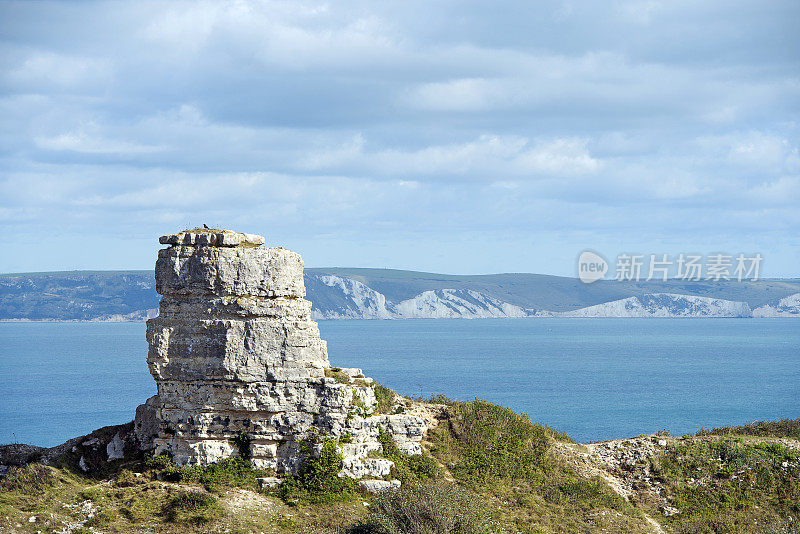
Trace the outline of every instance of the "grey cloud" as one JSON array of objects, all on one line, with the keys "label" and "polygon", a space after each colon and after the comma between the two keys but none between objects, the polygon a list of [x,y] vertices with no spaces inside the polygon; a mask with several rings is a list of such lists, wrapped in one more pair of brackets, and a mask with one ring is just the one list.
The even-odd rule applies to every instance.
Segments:
[{"label": "grey cloud", "polygon": [[[27,240],[46,233],[56,219],[65,234],[133,232],[141,238],[203,217],[301,241],[319,258],[312,235],[335,235],[369,244],[355,262],[385,261],[392,253],[377,242],[425,242],[425,250],[437,250],[436,242],[478,239],[485,243],[521,243],[534,233],[551,247],[567,246],[540,233],[564,234],[563,242],[578,246],[582,239],[628,240],[632,229],[657,241],[699,239],[724,241],[732,233],[773,244],[797,230],[800,171],[798,123],[800,36],[794,27],[800,6],[788,0],[765,6],[744,1],[501,2],[481,2],[136,2],[5,2],[0,12],[0,227]],[[475,259],[455,248],[450,271],[469,271]],[[774,247],[784,266],[800,260],[797,246]],[[508,270],[502,250],[496,250],[495,270]],[[411,266],[398,247],[393,266]]]}]

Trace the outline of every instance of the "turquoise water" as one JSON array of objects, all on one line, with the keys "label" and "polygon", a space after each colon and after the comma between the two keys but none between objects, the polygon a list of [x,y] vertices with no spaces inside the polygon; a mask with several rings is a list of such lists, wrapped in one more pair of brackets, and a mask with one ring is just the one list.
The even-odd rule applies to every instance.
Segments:
[{"label": "turquoise water", "polygon": [[[370,376],[403,394],[428,396],[437,392],[462,401],[478,397],[513,408],[584,441],[630,436],[666,429],[677,435],[710,427],[800,415],[800,321],[793,319],[491,319],[479,320],[326,321],[319,323],[333,366],[360,367]],[[136,406],[156,391],[145,362],[147,347],[142,323],[0,323],[0,443],[21,442],[52,446],[101,426],[131,421]]]}]

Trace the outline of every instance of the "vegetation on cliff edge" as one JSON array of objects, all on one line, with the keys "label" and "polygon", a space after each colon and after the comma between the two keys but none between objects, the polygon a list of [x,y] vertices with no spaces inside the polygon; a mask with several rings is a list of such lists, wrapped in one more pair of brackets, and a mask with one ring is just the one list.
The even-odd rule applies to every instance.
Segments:
[{"label": "vegetation on cliff edge", "polygon": [[[29,532],[60,530],[71,525],[72,532],[189,532],[307,532],[348,534],[425,533],[653,532],[653,519],[667,532],[747,533],[752,532],[797,533],[800,522],[800,445],[793,436],[800,421],[784,420],[702,432],[698,435],[671,439],[645,462],[648,473],[662,490],[648,498],[634,483],[635,498],[625,499],[598,475],[602,470],[587,471],[564,451],[582,450],[565,435],[500,406],[478,400],[465,403],[437,397],[439,424],[426,435],[423,455],[409,456],[401,451],[389,433],[380,433],[381,455],[396,463],[391,477],[403,480],[402,488],[373,495],[363,492],[353,480],[337,477],[342,460],[335,441],[322,437],[304,444],[304,462],[296,475],[274,490],[260,490],[257,478],[270,474],[253,468],[244,458],[231,458],[207,467],[175,468],[167,455],[145,457],[127,449],[125,459],[96,465],[96,474],[85,473],[77,466],[80,457],[94,466],[96,462],[82,445],[63,454],[54,468],[35,463],[11,468],[0,481],[0,531]],[[108,436],[122,426],[97,430],[97,436]],[[245,449],[245,437],[237,438]]]}]

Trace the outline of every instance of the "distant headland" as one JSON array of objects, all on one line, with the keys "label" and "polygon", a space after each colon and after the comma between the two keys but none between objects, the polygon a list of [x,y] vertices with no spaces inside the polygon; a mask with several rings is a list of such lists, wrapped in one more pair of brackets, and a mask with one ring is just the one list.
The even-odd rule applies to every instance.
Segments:
[{"label": "distant headland", "polygon": [[[602,281],[587,285],[574,278],[520,273],[480,275],[453,275],[385,269],[339,268],[311,268],[304,272],[307,297],[312,303],[312,316],[316,319],[496,318],[553,317],[800,317],[800,279],[767,279],[751,281]],[[156,316],[158,303],[153,271],[66,271],[56,272],[0,274],[0,321],[143,321]]]}]

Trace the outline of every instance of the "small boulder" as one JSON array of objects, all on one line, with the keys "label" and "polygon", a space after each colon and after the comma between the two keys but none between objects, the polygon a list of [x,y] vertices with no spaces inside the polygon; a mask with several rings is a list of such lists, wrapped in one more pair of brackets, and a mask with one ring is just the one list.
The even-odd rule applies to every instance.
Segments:
[{"label": "small boulder", "polygon": [[664,516],[668,517],[682,513],[680,511],[680,510],[670,506],[662,506],[661,505],[660,510],[664,515]]},{"label": "small boulder", "polygon": [[108,460],[110,461],[118,459],[122,459],[124,456],[124,441],[121,439],[119,431],[114,436],[112,440],[107,444],[106,451],[108,456]]},{"label": "small boulder", "polygon": [[272,488],[280,485],[283,481],[282,479],[275,477],[263,477],[257,478],[257,482],[258,482],[261,489],[268,488]]},{"label": "small boulder", "polygon": [[401,485],[401,480],[392,480],[388,481],[384,480],[360,480],[358,483],[359,487],[370,493],[376,493],[390,489],[398,489]]}]

